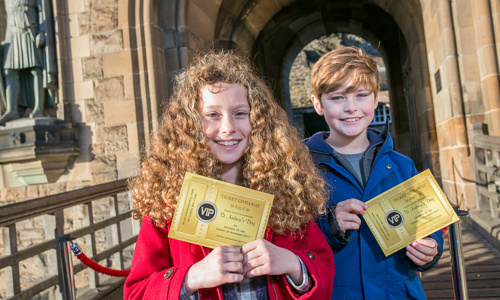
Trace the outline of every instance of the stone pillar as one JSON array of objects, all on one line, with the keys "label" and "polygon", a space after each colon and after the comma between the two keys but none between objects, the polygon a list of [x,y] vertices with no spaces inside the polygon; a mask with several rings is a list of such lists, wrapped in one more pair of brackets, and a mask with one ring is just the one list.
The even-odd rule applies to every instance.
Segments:
[{"label": "stone pillar", "polygon": [[477,55],[479,64],[480,78],[485,118],[488,125],[490,135],[495,136],[500,136],[500,105],[500,88],[498,60],[496,51],[494,25],[492,18],[492,11],[489,0],[475,0],[472,5],[472,12],[475,23],[474,25],[476,40]]}]

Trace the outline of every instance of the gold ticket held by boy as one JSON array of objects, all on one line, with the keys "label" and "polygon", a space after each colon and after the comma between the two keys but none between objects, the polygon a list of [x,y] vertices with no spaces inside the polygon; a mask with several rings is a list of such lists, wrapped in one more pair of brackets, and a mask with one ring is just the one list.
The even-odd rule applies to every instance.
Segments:
[{"label": "gold ticket held by boy", "polygon": [[457,215],[429,170],[425,171],[405,181],[391,189],[370,200],[366,203],[368,207],[363,217],[371,230],[384,253],[387,256],[405,247],[418,239],[423,238],[459,220]]},{"label": "gold ticket held by boy", "polygon": [[268,220],[274,197],[273,195],[213,179],[187,172],[185,175],[176,209],[172,221],[168,237],[212,248],[223,245],[241,246],[256,239],[263,238],[267,227]]}]

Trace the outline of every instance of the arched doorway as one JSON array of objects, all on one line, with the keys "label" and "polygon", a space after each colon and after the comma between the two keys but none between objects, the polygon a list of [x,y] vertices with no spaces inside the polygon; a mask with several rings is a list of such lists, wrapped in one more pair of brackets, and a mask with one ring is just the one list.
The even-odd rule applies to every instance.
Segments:
[{"label": "arched doorway", "polygon": [[419,171],[430,167],[439,178],[439,169],[437,152],[435,148],[436,135],[430,90],[430,82],[428,73],[420,3],[416,1],[353,1],[339,0],[333,1],[320,0],[316,1],[279,1],[273,4],[268,1],[223,1],[216,21],[215,42],[219,47],[238,49],[243,52],[249,52],[260,68],[264,76],[269,79],[275,89],[275,94],[287,112],[292,113],[289,99],[287,78],[294,58],[307,43],[324,35],[337,32],[351,33],[361,37],[376,47],[386,63],[393,122],[394,139],[397,150],[411,157],[415,162]]}]

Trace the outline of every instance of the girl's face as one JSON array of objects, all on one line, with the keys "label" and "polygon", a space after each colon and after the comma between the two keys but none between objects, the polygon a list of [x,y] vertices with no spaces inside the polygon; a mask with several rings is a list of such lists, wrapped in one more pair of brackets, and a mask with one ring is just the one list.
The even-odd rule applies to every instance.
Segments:
[{"label": "girl's face", "polygon": [[250,134],[252,130],[252,126],[250,120],[250,108],[245,87],[239,84],[217,83],[201,87],[201,96],[198,102],[198,109],[202,117],[204,132],[212,154],[223,164],[223,171],[236,167],[240,168],[243,154],[248,144]]}]

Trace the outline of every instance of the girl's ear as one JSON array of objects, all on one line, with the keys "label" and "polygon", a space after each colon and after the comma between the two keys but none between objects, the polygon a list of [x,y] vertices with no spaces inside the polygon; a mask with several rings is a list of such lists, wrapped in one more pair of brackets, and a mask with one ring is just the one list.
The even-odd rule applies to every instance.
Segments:
[{"label": "girl's ear", "polygon": [[315,109],[318,114],[318,115],[322,116],[324,114],[320,98],[317,98],[315,95],[311,95],[311,100]]}]

